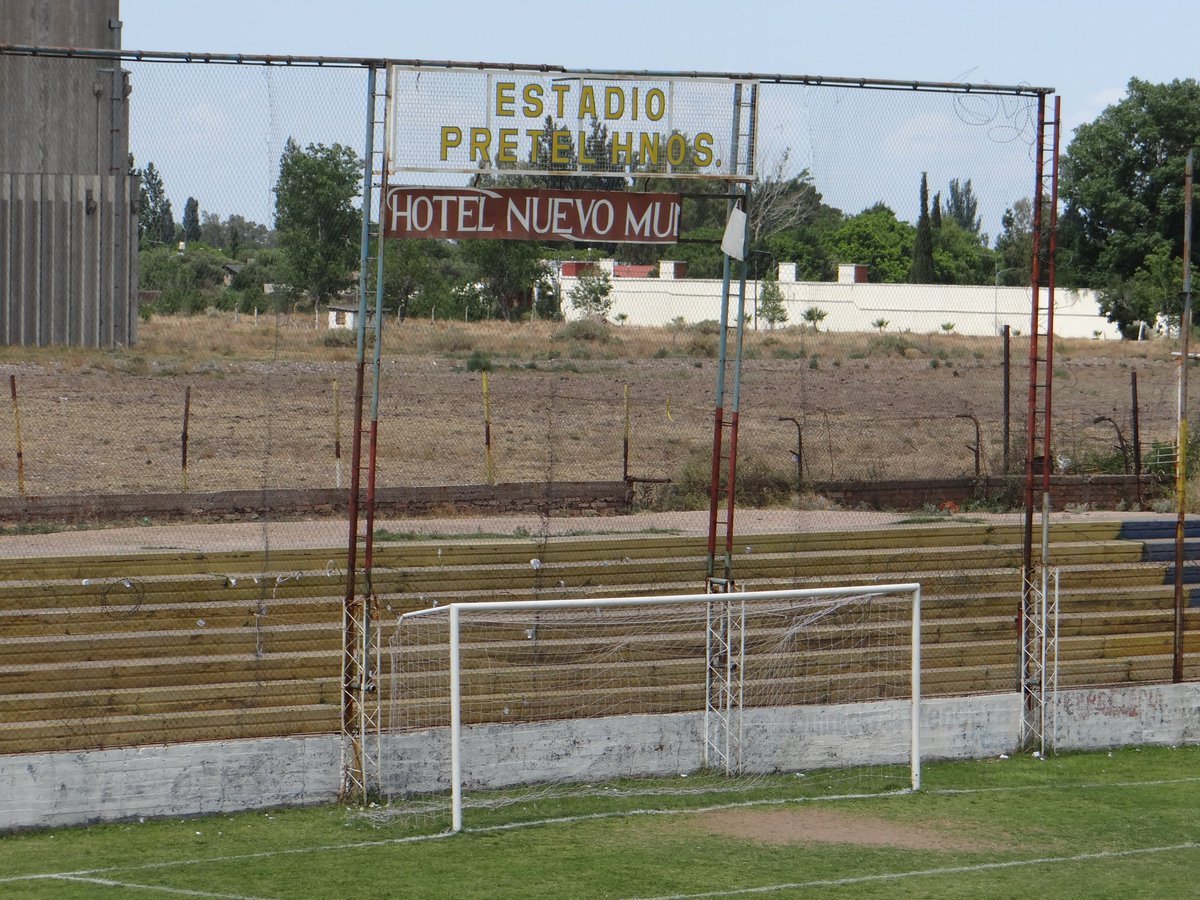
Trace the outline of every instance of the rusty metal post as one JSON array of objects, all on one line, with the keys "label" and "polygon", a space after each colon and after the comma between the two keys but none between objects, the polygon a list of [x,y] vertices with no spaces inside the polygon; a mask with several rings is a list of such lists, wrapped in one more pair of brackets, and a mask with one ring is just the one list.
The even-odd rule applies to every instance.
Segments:
[{"label": "rusty metal post", "polygon": [[1059,139],[1061,120],[1061,97],[1055,96],[1054,102],[1052,143],[1050,157],[1050,194],[1047,211],[1048,221],[1046,248],[1046,297],[1045,316],[1046,322],[1043,394],[1044,400],[1042,449],[1044,458],[1042,473],[1042,547],[1041,566],[1048,566],[1051,501],[1051,475],[1053,471],[1052,416],[1053,369],[1054,365],[1054,328],[1055,306]]},{"label": "rusty metal post", "polygon": [[1190,261],[1191,243],[1194,151],[1189,149],[1185,162],[1184,195],[1183,285],[1183,306],[1180,322],[1181,350],[1179,357],[1178,435],[1176,461],[1177,520],[1175,542],[1174,603],[1173,682],[1180,683],[1183,679],[1183,646],[1185,597],[1183,589],[1186,527],[1188,431],[1187,419],[1189,348],[1189,341],[1192,324],[1191,271]]},{"label": "rusty metal post", "polygon": [[1003,356],[1002,367],[1002,409],[1003,423],[1002,438],[1003,442],[1002,457],[1002,475],[1007,477],[1010,470],[1011,424],[1011,326],[1005,323],[1002,334],[1002,352]]},{"label": "rusty metal post", "polygon": [[784,417],[780,416],[777,421],[784,422],[790,422],[796,427],[797,435],[797,448],[794,454],[796,463],[796,487],[797,493],[801,493],[803,486],[803,451],[802,428],[801,424],[795,417]]},{"label": "rusty metal post", "polygon": [[978,479],[981,474],[981,427],[978,418],[972,414],[957,414],[954,418],[963,419],[969,419],[973,424],[974,428],[975,442],[973,446],[968,446],[968,449],[973,449],[974,455],[974,470],[975,478]]},{"label": "rusty metal post", "polygon": [[10,378],[10,386],[14,418],[16,453],[18,491],[20,496],[25,498],[25,486],[22,436],[15,373]]},{"label": "rusty metal post", "polygon": [[626,381],[624,385],[624,420],[623,443],[623,480],[628,484],[630,479],[629,468],[630,438],[631,434],[630,415],[630,398],[629,385]]},{"label": "rusty metal post", "polygon": [[334,398],[335,431],[334,440],[335,472],[335,487],[340,490],[342,486],[342,457],[340,433],[341,416],[339,382],[335,378],[332,383]]},{"label": "rusty metal post", "polygon": [[181,455],[182,489],[184,493],[188,493],[188,455],[191,385],[185,388],[182,431],[181,438]]},{"label": "rusty metal post", "polygon": [[[1031,265],[1031,300],[1029,362],[1025,437],[1026,449],[1023,498],[1024,518],[1022,561],[1024,580],[1018,626],[1022,621],[1032,585],[1033,571],[1032,562],[1035,456],[1037,444],[1037,393],[1039,365],[1038,346],[1040,292],[1044,197],[1045,119],[1045,96],[1039,96],[1037,107],[1037,145],[1035,151],[1035,191],[1032,228],[1033,246]],[[1043,468],[1048,465],[1049,459],[1043,459]]]},{"label": "rusty metal post", "polygon": [[1130,424],[1133,428],[1133,472],[1137,480],[1134,489],[1138,498],[1138,509],[1141,509],[1141,421],[1138,411],[1138,372],[1129,372],[1129,389],[1133,396],[1129,401],[1134,405],[1130,415]]},{"label": "rusty metal post", "polygon": [[483,399],[485,466],[487,482],[490,486],[495,484],[495,470],[491,439],[491,410],[488,377],[486,369],[482,374],[482,389]]}]

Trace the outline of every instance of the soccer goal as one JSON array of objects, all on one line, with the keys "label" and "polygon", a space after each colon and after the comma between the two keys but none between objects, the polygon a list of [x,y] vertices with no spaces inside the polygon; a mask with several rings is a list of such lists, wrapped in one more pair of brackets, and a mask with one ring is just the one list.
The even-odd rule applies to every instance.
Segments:
[{"label": "soccer goal", "polygon": [[457,603],[401,615],[390,641],[381,789],[396,808],[449,813],[449,827],[461,830],[465,810],[529,802],[534,797],[639,797],[704,792],[769,791],[761,777],[786,773],[836,785],[841,792],[903,791],[920,787],[920,585],[894,584],[834,588],[590,599]]}]

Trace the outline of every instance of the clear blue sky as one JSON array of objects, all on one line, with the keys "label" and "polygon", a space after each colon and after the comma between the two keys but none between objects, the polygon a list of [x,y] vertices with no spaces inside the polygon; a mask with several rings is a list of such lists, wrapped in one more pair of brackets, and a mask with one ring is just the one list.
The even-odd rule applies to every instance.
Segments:
[{"label": "clear blue sky", "polygon": [[1064,123],[1071,129],[1122,96],[1130,76],[1158,82],[1197,75],[1196,41],[1200,33],[1200,4],[1187,0],[1158,0],[1144,5],[1112,0],[1006,0],[986,3],[975,0],[740,0],[719,3],[712,0],[604,0],[595,3],[456,0],[411,3],[404,0],[212,0],[189,4],[159,0],[121,0],[126,48],[388,57],[561,64],[569,68],[611,68],[772,72],[1053,86],[1063,98]]},{"label": "clear blue sky", "polygon": [[[1133,4],[1108,0],[1006,0],[895,0],[735,0],[605,0],[597,3],[452,0],[445,2],[290,0],[212,0],[191,4],[153,0],[121,0],[126,49],[262,53],[551,64],[572,68],[810,74],[1054,87],[1063,100],[1064,146],[1074,129],[1120,99],[1131,76],[1158,82],[1197,76],[1194,48],[1200,29],[1200,3],[1162,0],[1139,12]],[[199,196],[203,209],[270,221],[273,183],[282,140],[342,142],[361,133],[360,94],[336,95],[329,73],[306,94],[297,77],[268,87],[270,114],[238,91],[255,86],[246,77],[221,95],[216,71],[207,82],[155,68],[153,73],[135,70],[134,150],[139,162],[157,161],[178,216],[187,195]],[[915,219],[916,183],[927,169],[932,189],[944,189],[950,177],[974,177],[981,194],[985,230],[995,235],[1003,209],[1029,192],[1029,176],[1006,182],[1001,177],[1028,148],[1009,147],[1009,156],[992,161],[980,148],[983,130],[997,146],[1008,139],[1004,127],[976,129],[976,143],[952,158],[946,108],[910,106],[904,123],[880,122],[889,111],[879,102],[847,110],[841,124],[779,138],[796,168],[809,168],[828,201],[851,214],[882,198],[903,218]],[[822,98],[802,98],[795,116],[830,116]],[[848,152],[874,141],[891,154],[847,161]],[[190,157],[178,150],[191,136]],[[953,110],[972,117],[975,109]]]}]

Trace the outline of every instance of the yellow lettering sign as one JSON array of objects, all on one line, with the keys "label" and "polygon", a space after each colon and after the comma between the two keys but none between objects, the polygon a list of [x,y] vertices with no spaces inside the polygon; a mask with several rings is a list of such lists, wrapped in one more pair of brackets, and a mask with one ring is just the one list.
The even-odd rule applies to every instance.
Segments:
[{"label": "yellow lettering sign", "polygon": [[515,102],[515,92],[516,86],[514,82],[498,82],[496,85],[496,94],[495,113],[499,116],[514,116],[515,112],[513,106]]},{"label": "yellow lettering sign", "polygon": [[441,129],[441,144],[440,157],[442,161],[448,160],[448,152],[450,148],[461,146],[462,138],[462,133],[461,129],[453,126],[446,126]]}]

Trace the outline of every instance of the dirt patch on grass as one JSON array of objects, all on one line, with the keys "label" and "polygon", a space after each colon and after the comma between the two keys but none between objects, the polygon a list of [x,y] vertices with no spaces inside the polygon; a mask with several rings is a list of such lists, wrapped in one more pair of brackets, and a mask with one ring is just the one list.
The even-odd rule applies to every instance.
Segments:
[{"label": "dirt patch on grass", "polygon": [[930,824],[897,823],[878,818],[816,808],[794,808],[790,809],[743,809],[715,811],[694,816],[694,826],[708,833],[761,843],[780,845],[819,843],[834,843],[922,850],[949,851],[964,851],[996,848],[986,842],[963,837],[961,831]]}]

